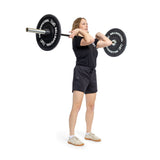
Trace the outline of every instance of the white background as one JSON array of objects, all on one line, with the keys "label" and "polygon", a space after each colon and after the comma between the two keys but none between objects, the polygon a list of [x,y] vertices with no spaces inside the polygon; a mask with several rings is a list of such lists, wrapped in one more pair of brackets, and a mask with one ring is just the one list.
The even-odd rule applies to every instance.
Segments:
[{"label": "white background", "polygon": [[[0,32],[1,30],[0,39],[0,160],[33,160],[74,159],[80,160],[84,159],[133,160],[160,160],[160,101],[159,97],[160,93],[160,80],[159,71],[160,67],[159,44],[160,30],[159,17],[160,13],[158,0],[135,0],[133,1],[121,0],[108,1],[104,0],[92,1],[80,0],[82,1],[68,0],[64,1],[60,0],[30,0],[26,1],[20,0],[9,1],[5,0],[0,6]],[[39,19],[46,14],[53,14],[59,19],[63,33],[68,33],[71,29],[73,21],[78,17],[84,17],[88,20],[90,34],[95,35],[99,31],[105,34],[109,29],[116,27],[120,28],[126,33],[128,42],[126,50],[121,56],[114,58],[107,56],[103,49],[99,49],[99,53],[97,61],[97,69],[98,89],[93,127],[93,132],[102,138],[102,142],[98,143],[88,142],[83,139],[85,132],[85,98],[78,117],[76,129],[76,135],[85,143],[85,147],[75,147],[67,144],[68,134],[68,119],[72,104],[72,85],[73,69],[75,65],[75,58],[72,48],[72,41],[66,37],[62,37],[57,47],[53,50],[49,52],[42,51],[37,45],[34,34],[24,32],[26,27],[36,27]]]}]

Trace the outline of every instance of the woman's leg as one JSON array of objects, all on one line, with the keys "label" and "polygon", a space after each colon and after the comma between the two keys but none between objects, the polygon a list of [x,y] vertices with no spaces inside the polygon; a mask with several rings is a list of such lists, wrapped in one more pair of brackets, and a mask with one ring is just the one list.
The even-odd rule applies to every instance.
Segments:
[{"label": "woman's leg", "polygon": [[73,94],[73,103],[71,112],[69,117],[69,121],[70,135],[74,135],[74,131],[76,123],[78,113],[81,107],[82,102],[84,93],[79,91],[74,91]]},{"label": "woman's leg", "polygon": [[94,108],[96,96],[96,93],[91,93],[93,94],[86,94],[86,108],[87,106],[86,115],[86,133],[92,132],[91,131],[92,125],[94,114]]}]

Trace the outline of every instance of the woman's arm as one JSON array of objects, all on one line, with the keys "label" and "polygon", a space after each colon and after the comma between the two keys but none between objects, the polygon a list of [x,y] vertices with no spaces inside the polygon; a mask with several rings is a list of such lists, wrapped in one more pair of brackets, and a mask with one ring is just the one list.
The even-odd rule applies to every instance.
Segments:
[{"label": "woman's arm", "polygon": [[86,46],[89,45],[93,43],[95,39],[88,33],[85,31],[81,29],[76,29],[72,31],[71,32],[70,38],[75,38],[73,37],[79,35],[79,34],[83,36],[83,40],[82,38],[80,45],[82,46]]},{"label": "woman's arm", "polygon": [[99,32],[96,34],[96,38],[100,41],[97,42],[97,48],[102,48],[112,45],[112,41],[107,38],[106,36]]}]

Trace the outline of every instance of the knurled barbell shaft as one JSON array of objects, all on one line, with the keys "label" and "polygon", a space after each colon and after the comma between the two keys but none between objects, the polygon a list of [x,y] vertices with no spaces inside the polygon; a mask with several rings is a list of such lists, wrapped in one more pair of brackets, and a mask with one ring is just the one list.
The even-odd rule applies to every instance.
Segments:
[{"label": "knurled barbell shaft", "polygon": [[[44,30],[32,28],[26,28],[26,32],[28,32],[40,34],[50,34],[50,31],[48,30]],[[61,34],[61,36],[68,36],[69,37],[71,35],[67,34]]]}]

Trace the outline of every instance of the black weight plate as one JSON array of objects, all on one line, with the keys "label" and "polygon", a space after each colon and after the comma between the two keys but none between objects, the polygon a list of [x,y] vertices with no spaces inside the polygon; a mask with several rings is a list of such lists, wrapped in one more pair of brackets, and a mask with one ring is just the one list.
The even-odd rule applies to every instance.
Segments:
[{"label": "black weight plate", "polygon": [[115,41],[117,43],[110,45],[112,46],[105,47],[104,49],[107,54],[112,57],[116,57],[120,55],[124,51],[126,47],[127,41],[125,33],[121,30],[117,28],[116,28],[109,30],[106,34],[106,35],[111,41]]},{"label": "black weight plate", "polygon": [[46,14],[48,15],[43,16],[40,20],[37,26],[37,29],[45,30],[49,30],[50,33],[48,34],[36,34],[36,36],[37,42],[40,48],[46,51],[49,51],[56,47],[56,46],[58,43],[60,39],[61,33],[61,27],[59,22],[57,18],[54,16],[50,14]]}]

